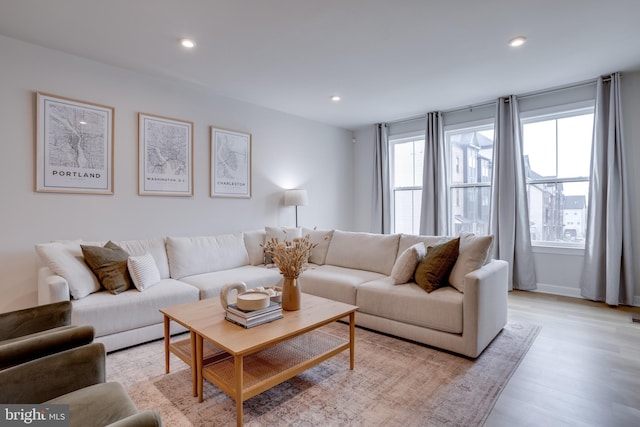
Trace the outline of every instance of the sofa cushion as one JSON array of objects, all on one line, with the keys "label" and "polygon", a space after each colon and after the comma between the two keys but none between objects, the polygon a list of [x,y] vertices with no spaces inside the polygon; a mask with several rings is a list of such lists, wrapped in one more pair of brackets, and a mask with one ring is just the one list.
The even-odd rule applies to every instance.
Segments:
[{"label": "sofa cushion", "polygon": [[439,245],[428,247],[426,255],[418,265],[415,272],[415,282],[426,291],[430,292],[442,286],[448,285],[448,277],[457,259],[459,251],[459,243],[460,239],[456,238],[448,242]]},{"label": "sofa cushion", "polygon": [[471,272],[476,270],[484,265],[488,260],[493,240],[493,236],[477,236],[473,233],[461,232],[460,237],[459,255],[456,262],[453,267],[449,277],[449,283],[459,291],[464,293],[464,280],[466,275]]},{"label": "sofa cushion", "polygon": [[264,287],[277,285],[282,279],[282,277],[277,269],[273,269],[257,266],[244,266],[236,268],[184,277],[180,280],[200,290],[199,291],[200,299],[210,298],[219,296],[221,288],[226,284],[240,281],[245,282],[248,288],[254,288],[260,286]]},{"label": "sofa cushion", "polygon": [[170,277],[169,267],[164,237],[157,238],[137,240],[116,241],[115,243],[117,244],[128,252],[130,256],[140,256],[149,253],[153,256],[156,265],[162,279],[165,279]]},{"label": "sofa cushion", "polygon": [[112,294],[117,294],[125,291],[134,285],[127,269],[127,261],[129,257],[129,253],[113,242],[109,241],[105,246],[98,246],[80,245],[85,261],[97,277],[103,287]]},{"label": "sofa cushion", "polygon": [[265,236],[266,234],[264,229],[260,229],[258,230],[249,231],[243,233],[244,242],[249,258],[250,264],[255,266],[260,265],[264,263],[264,250],[262,246],[265,242]]},{"label": "sofa cushion", "polygon": [[127,265],[134,284],[139,291],[143,291],[154,285],[155,285],[161,281],[161,277],[153,257],[149,252],[148,254],[137,256],[132,256],[128,258]]},{"label": "sofa cushion", "polygon": [[35,247],[37,253],[46,266],[56,274],[62,277],[67,281],[71,297],[75,299],[81,299],[92,293],[100,290],[101,286],[98,279],[85,262],[84,257],[81,250],[79,241],[69,242],[56,242],[36,244]]},{"label": "sofa cushion", "polygon": [[399,240],[399,235],[392,235],[374,234],[358,232],[346,232],[335,229],[329,245],[325,263],[331,265],[380,273],[386,275],[390,274],[396,259],[397,255]]},{"label": "sofa cushion", "polygon": [[406,284],[394,285],[391,278],[385,278],[380,280],[372,281],[359,286],[355,303],[361,312],[427,328],[452,333],[462,333],[463,327],[463,295],[451,287],[443,287],[428,293],[412,281]]},{"label": "sofa cushion", "polygon": [[249,256],[246,249],[242,233],[211,236],[181,237],[168,237],[166,245],[169,262],[171,278],[180,279],[187,276],[230,269],[249,264]]},{"label": "sofa cushion", "polygon": [[72,323],[78,325],[90,325],[94,327],[96,338],[103,336],[161,323],[163,322],[163,317],[158,309],[170,306],[199,300],[198,289],[188,284],[172,279],[162,279],[159,283],[141,293],[136,289],[130,289],[118,295],[113,295],[106,291],[93,293],[88,297],[74,302],[72,316]]},{"label": "sofa cushion", "polygon": [[395,284],[402,284],[411,280],[418,264],[424,257],[426,253],[426,249],[423,243],[421,242],[407,248],[397,259],[394,265],[390,276],[393,280]]},{"label": "sofa cushion", "polygon": [[362,284],[373,280],[377,280],[386,276],[382,274],[370,271],[360,270],[341,267],[324,264],[326,265],[310,268],[304,271],[299,279],[302,292],[309,293],[318,296],[350,304],[355,304],[358,287]]},{"label": "sofa cushion", "polygon": [[309,235],[309,241],[313,244],[317,244],[317,246],[311,250],[309,262],[319,265],[325,265],[326,257],[333,232],[333,230],[323,230],[302,228],[302,236]]}]

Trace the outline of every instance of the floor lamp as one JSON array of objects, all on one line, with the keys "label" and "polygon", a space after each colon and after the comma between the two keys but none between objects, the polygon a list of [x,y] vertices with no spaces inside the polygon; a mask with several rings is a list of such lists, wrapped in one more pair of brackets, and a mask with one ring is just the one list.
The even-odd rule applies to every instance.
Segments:
[{"label": "floor lamp", "polygon": [[307,191],[303,189],[291,189],[285,191],[285,195],[284,202],[285,206],[295,206],[296,229],[298,226],[298,206],[306,206],[308,203],[308,198]]}]

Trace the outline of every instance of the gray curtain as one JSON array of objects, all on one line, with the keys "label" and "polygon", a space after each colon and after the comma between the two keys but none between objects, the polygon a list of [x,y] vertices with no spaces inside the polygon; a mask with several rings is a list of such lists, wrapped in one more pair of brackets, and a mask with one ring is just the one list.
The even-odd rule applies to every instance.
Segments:
[{"label": "gray curtain", "polygon": [[531,290],[536,288],[535,268],[531,244],[526,182],[518,104],[515,95],[508,98],[499,98],[497,104],[494,141],[490,232],[494,235],[494,253],[496,258],[508,261],[510,270],[509,289]]},{"label": "gray curtain", "polygon": [[372,232],[388,234],[391,230],[391,224],[390,219],[391,215],[390,206],[391,197],[389,171],[389,157],[388,126],[386,123],[375,124],[374,170],[373,191],[373,205],[372,210],[373,214],[372,225]]},{"label": "gray curtain", "polygon": [[420,228],[420,235],[438,235],[443,236],[449,234],[448,225],[448,196],[446,168],[446,152],[443,131],[442,113],[438,112],[427,113],[427,122],[425,138],[423,181]]},{"label": "gray curtain", "polygon": [[629,197],[629,180],[625,163],[620,90],[620,74],[615,72],[606,83],[601,76],[597,82],[593,142],[591,160],[591,170],[584,263],[581,282],[581,292],[584,297],[592,300],[601,301],[614,306],[621,304],[632,305],[633,301],[635,283],[631,239],[631,205]]}]

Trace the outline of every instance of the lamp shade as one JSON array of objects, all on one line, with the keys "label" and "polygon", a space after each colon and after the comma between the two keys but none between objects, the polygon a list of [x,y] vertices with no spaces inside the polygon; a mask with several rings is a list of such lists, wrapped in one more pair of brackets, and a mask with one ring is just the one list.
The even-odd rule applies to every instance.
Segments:
[{"label": "lamp shade", "polygon": [[291,189],[285,191],[284,206],[306,206],[308,203],[308,198],[307,191],[303,189]]}]

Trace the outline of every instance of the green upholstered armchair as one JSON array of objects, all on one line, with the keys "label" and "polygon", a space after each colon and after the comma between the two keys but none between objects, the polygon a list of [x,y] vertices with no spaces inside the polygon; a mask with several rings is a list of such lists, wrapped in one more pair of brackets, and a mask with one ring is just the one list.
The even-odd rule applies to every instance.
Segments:
[{"label": "green upholstered armchair", "polygon": [[44,356],[92,342],[94,337],[93,326],[71,326],[71,314],[72,306],[69,301],[54,303],[0,314],[0,370]]},{"label": "green upholstered armchair", "polygon": [[139,412],[122,385],[115,382],[105,382],[106,370],[105,364],[106,358],[104,345],[100,343],[92,343],[36,359],[0,371],[0,402],[8,404],[54,404],[69,405],[69,422],[72,427],[87,427],[96,426],[124,427],[128,426],[147,427],[162,426],[162,421],[158,413],[154,411]]}]

